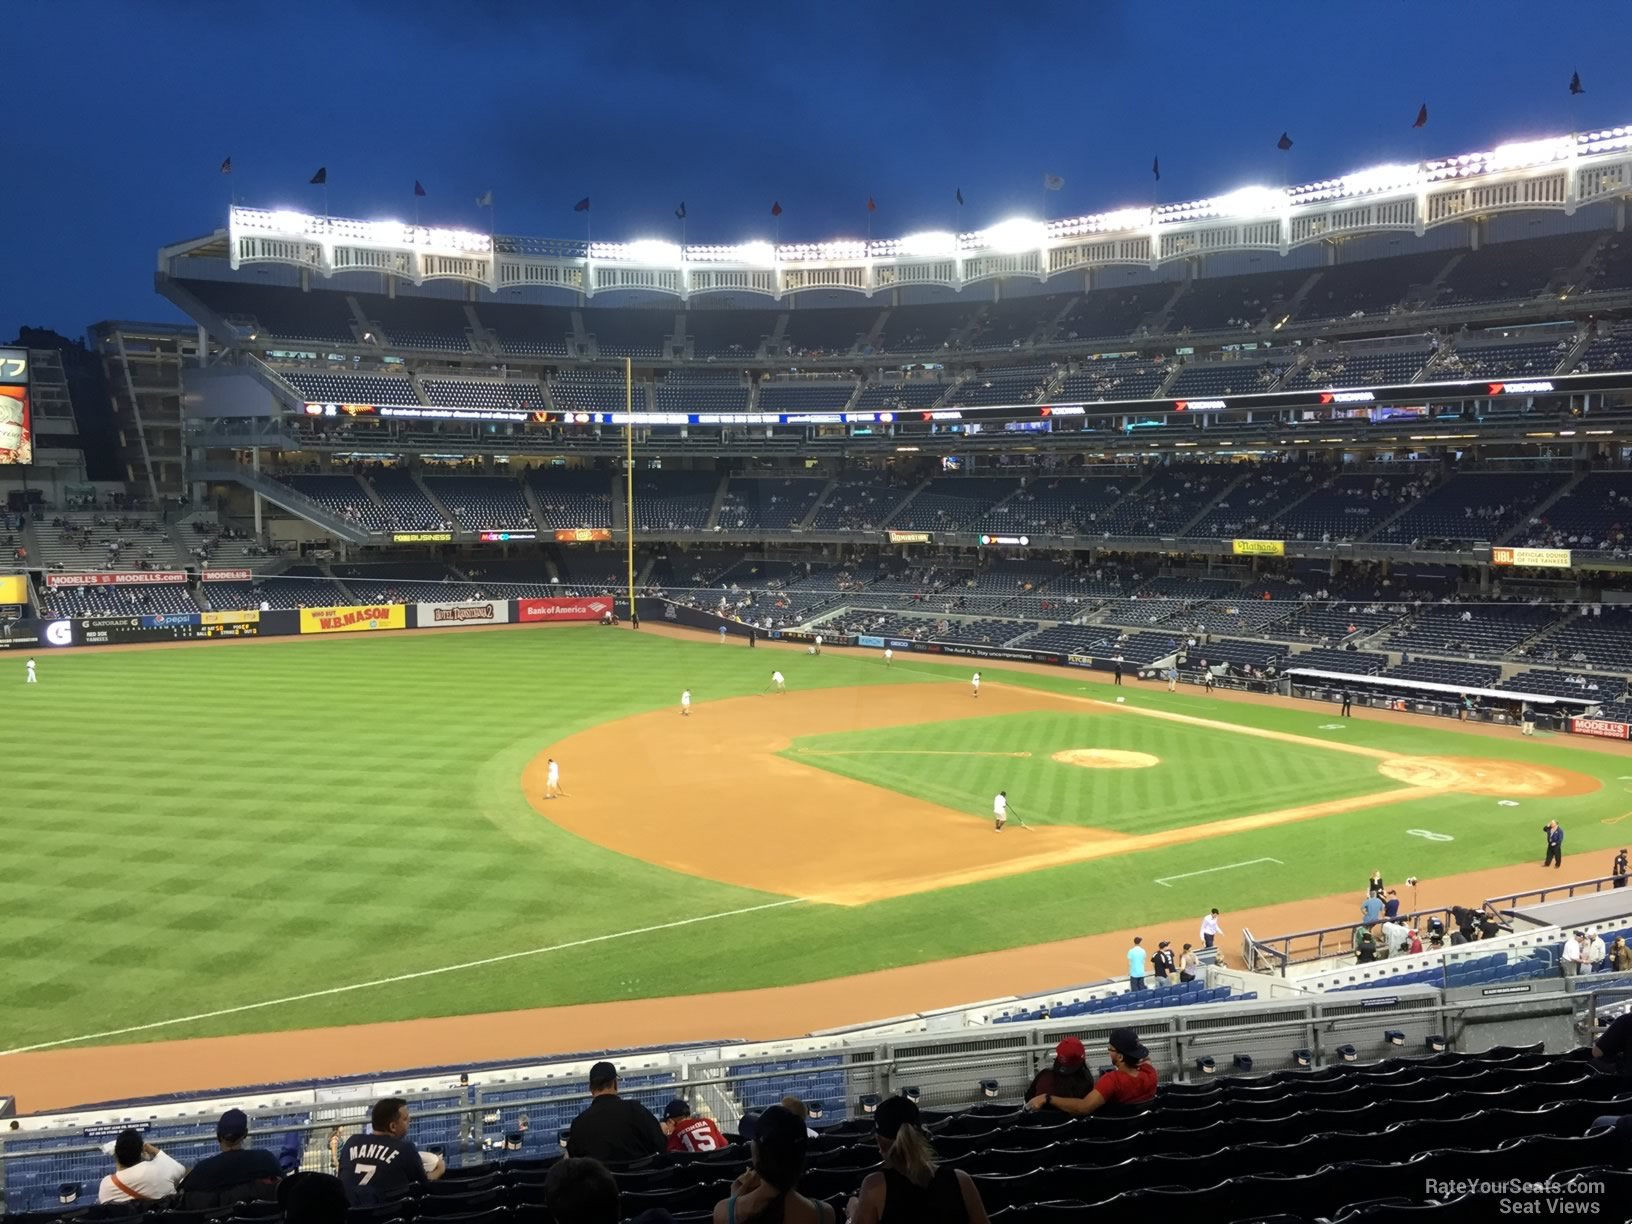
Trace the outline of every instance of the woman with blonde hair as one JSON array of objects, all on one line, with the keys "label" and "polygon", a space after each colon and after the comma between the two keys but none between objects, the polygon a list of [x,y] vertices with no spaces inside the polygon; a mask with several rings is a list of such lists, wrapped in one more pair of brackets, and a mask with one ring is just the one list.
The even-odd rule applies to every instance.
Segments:
[{"label": "woman with blonde hair", "polygon": [[874,1115],[884,1170],[867,1176],[857,1197],[850,1201],[848,1216],[850,1224],[990,1224],[977,1188],[967,1173],[938,1165],[934,1150],[921,1126],[921,1115],[915,1103],[900,1095],[881,1101]]}]

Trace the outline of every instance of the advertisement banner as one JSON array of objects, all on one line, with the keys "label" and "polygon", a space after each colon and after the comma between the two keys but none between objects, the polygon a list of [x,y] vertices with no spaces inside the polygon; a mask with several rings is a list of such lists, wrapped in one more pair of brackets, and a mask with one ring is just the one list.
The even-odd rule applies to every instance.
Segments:
[{"label": "advertisement banner", "polygon": [[1589,718],[1570,718],[1570,729],[1572,733],[1612,739],[1629,739],[1632,726],[1624,722]]},{"label": "advertisement banner", "polygon": [[429,532],[392,532],[391,539],[392,543],[410,544],[433,543],[448,543],[452,541],[454,534],[450,531],[433,531]]},{"label": "advertisement banner", "polygon": [[1491,564],[1498,566],[1513,566],[1569,569],[1572,562],[1571,549],[1511,548],[1499,547],[1492,549]]},{"label": "advertisement banner", "polygon": [[1065,661],[1067,666],[1091,668],[1095,666],[1094,656],[1073,653],[1066,656]]},{"label": "advertisement banner", "polygon": [[478,541],[485,543],[505,543],[537,540],[537,535],[536,531],[498,531],[482,531],[478,533]]},{"label": "advertisement banner", "polygon": [[68,574],[47,574],[46,583],[50,589],[95,586],[147,585],[185,584],[188,576],[182,571],[155,571],[146,571]]},{"label": "advertisement banner", "polygon": [[236,637],[258,636],[258,625],[253,623],[207,624],[199,614],[151,614],[131,617],[80,618],[72,622],[72,645],[102,645],[153,643]]},{"label": "advertisement banner", "polygon": [[0,465],[27,465],[33,463],[33,446],[31,412],[28,387],[24,386],[0,386]]},{"label": "advertisement banner", "polygon": [[612,540],[612,533],[610,529],[600,528],[581,528],[579,529],[558,529],[554,531],[554,540],[559,543],[579,543],[608,542]]},{"label": "advertisement banner", "polygon": [[25,575],[0,575],[0,605],[21,605],[29,602],[29,588]]},{"label": "advertisement banner", "polygon": [[885,533],[890,544],[899,544],[930,543],[932,539],[931,533],[926,531],[904,531],[890,530]]},{"label": "advertisement banner", "polygon": [[449,603],[418,603],[416,612],[418,628],[439,627],[466,625],[487,625],[509,623],[509,602],[488,601],[483,602]]},{"label": "advertisement banner", "polygon": [[522,623],[588,621],[599,621],[614,608],[611,596],[594,596],[585,598],[568,598],[562,597],[521,599],[516,601],[517,620]]},{"label": "advertisement banner", "polygon": [[40,643],[41,622],[34,619],[0,620],[0,650],[17,649],[35,649]]},{"label": "advertisement banner", "polygon": [[244,569],[205,569],[200,575],[202,582],[223,581],[246,582],[253,580],[254,574],[252,570]]},{"label": "advertisement banner", "polygon": [[299,609],[301,634],[318,634],[406,629],[406,606],[399,604],[304,608]]},{"label": "advertisement banner", "polygon": [[885,641],[882,637],[873,635],[859,635],[856,640],[858,645],[862,647],[877,648],[885,648]]},{"label": "advertisement banner", "polygon": [[258,625],[262,614],[257,610],[228,610],[203,613],[201,619],[202,625]]},{"label": "advertisement banner", "polygon": [[1255,555],[1280,557],[1285,555],[1285,541],[1277,540],[1247,539],[1236,539],[1232,541],[1233,555]]}]

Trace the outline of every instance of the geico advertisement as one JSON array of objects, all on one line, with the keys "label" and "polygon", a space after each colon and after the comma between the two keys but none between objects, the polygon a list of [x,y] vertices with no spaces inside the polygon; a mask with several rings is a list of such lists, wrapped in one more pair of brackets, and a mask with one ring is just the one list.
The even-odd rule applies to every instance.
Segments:
[{"label": "geico advertisement", "polygon": [[317,634],[402,629],[406,629],[406,606],[400,604],[340,607],[304,608],[299,609],[301,634]]}]

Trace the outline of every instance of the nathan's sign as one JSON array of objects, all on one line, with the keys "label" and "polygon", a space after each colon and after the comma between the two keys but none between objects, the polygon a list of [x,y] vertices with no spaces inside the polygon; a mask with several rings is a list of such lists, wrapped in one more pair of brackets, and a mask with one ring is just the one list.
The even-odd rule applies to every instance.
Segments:
[{"label": "nathan's sign", "polygon": [[49,574],[46,578],[46,585],[50,588],[64,588],[98,586],[142,585],[164,585],[185,583],[188,577],[184,571],[155,571],[146,571],[68,574]]},{"label": "nathan's sign", "polygon": [[1566,549],[1510,548],[1498,547],[1492,549],[1491,564],[1497,566],[1507,566],[1569,569],[1572,564],[1572,552]]},{"label": "nathan's sign", "polygon": [[554,531],[554,540],[559,543],[582,543],[609,542],[613,539],[611,530],[606,528],[580,528],[576,529],[558,529]]},{"label": "nathan's sign", "polygon": [[406,629],[406,606],[398,604],[338,607],[300,608],[300,634],[319,634],[400,629]]},{"label": "nathan's sign", "polygon": [[1251,539],[1236,539],[1231,542],[1233,555],[1285,556],[1285,541],[1279,540]]},{"label": "nathan's sign", "polygon": [[496,601],[457,603],[421,603],[417,605],[417,624],[420,628],[468,625],[501,624],[510,622],[509,603]]},{"label": "nathan's sign", "polygon": [[1570,723],[1571,733],[1614,739],[1627,740],[1632,729],[1626,722],[1589,718],[1571,718]]}]

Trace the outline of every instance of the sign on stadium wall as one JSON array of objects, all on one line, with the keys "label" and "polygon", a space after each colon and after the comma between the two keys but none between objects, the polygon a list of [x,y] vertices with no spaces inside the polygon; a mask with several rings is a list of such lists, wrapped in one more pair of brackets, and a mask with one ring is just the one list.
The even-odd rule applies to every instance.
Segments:
[{"label": "sign on stadium wall", "polygon": [[454,534],[450,531],[434,531],[430,532],[394,532],[391,537],[392,543],[407,544],[436,543],[447,543],[452,541]]},{"label": "sign on stadium wall", "polygon": [[48,574],[45,582],[49,588],[64,588],[96,586],[143,585],[160,585],[185,583],[188,577],[184,571],[136,571],[81,574]]},{"label": "sign on stadium wall", "polygon": [[1232,541],[1232,551],[1234,555],[1285,556],[1285,540],[1237,539]]},{"label": "sign on stadium wall", "polygon": [[615,607],[611,596],[596,596],[585,598],[555,597],[549,598],[521,599],[516,601],[517,621],[521,623],[585,621],[599,621]]},{"label": "sign on stadium wall", "polygon": [[0,575],[0,606],[9,605],[21,605],[29,602],[29,589],[26,575]]},{"label": "sign on stadium wall", "polygon": [[613,539],[611,529],[601,528],[582,528],[578,529],[558,529],[554,531],[554,540],[559,543],[580,543],[609,542]]},{"label": "sign on stadium wall", "polygon": [[416,624],[418,628],[500,624],[509,623],[509,603],[496,601],[457,603],[418,603]]},{"label": "sign on stadium wall", "polygon": [[1498,566],[1513,566],[1569,569],[1572,564],[1571,549],[1509,548],[1499,547],[1492,549],[1491,564]]},{"label": "sign on stadium wall", "polygon": [[401,629],[406,629],[406,605],[392,604],[335,607],[303,608],[299,610],[299,631],[302,635]]},{"label": "sign on stadium wall", "polygon": [[253,571],[246,569],[205,569],[200,576],[202,581],[226,581],[243,582],[252,581],[254,577]]},{"label": "sign on stadium wall", "polygon": [[902,531],[890,530],[886,533],[889,544],[926,544],[931,542],[932,537],[930,532],[924,531]]},{"label": "sign on stadium wall", "polygon": [[1620,721],[1586,718],[1571,718],[1570,729],[1572,733],[1598,737],[1624,740],[1632,737],[1632,725]]}]

